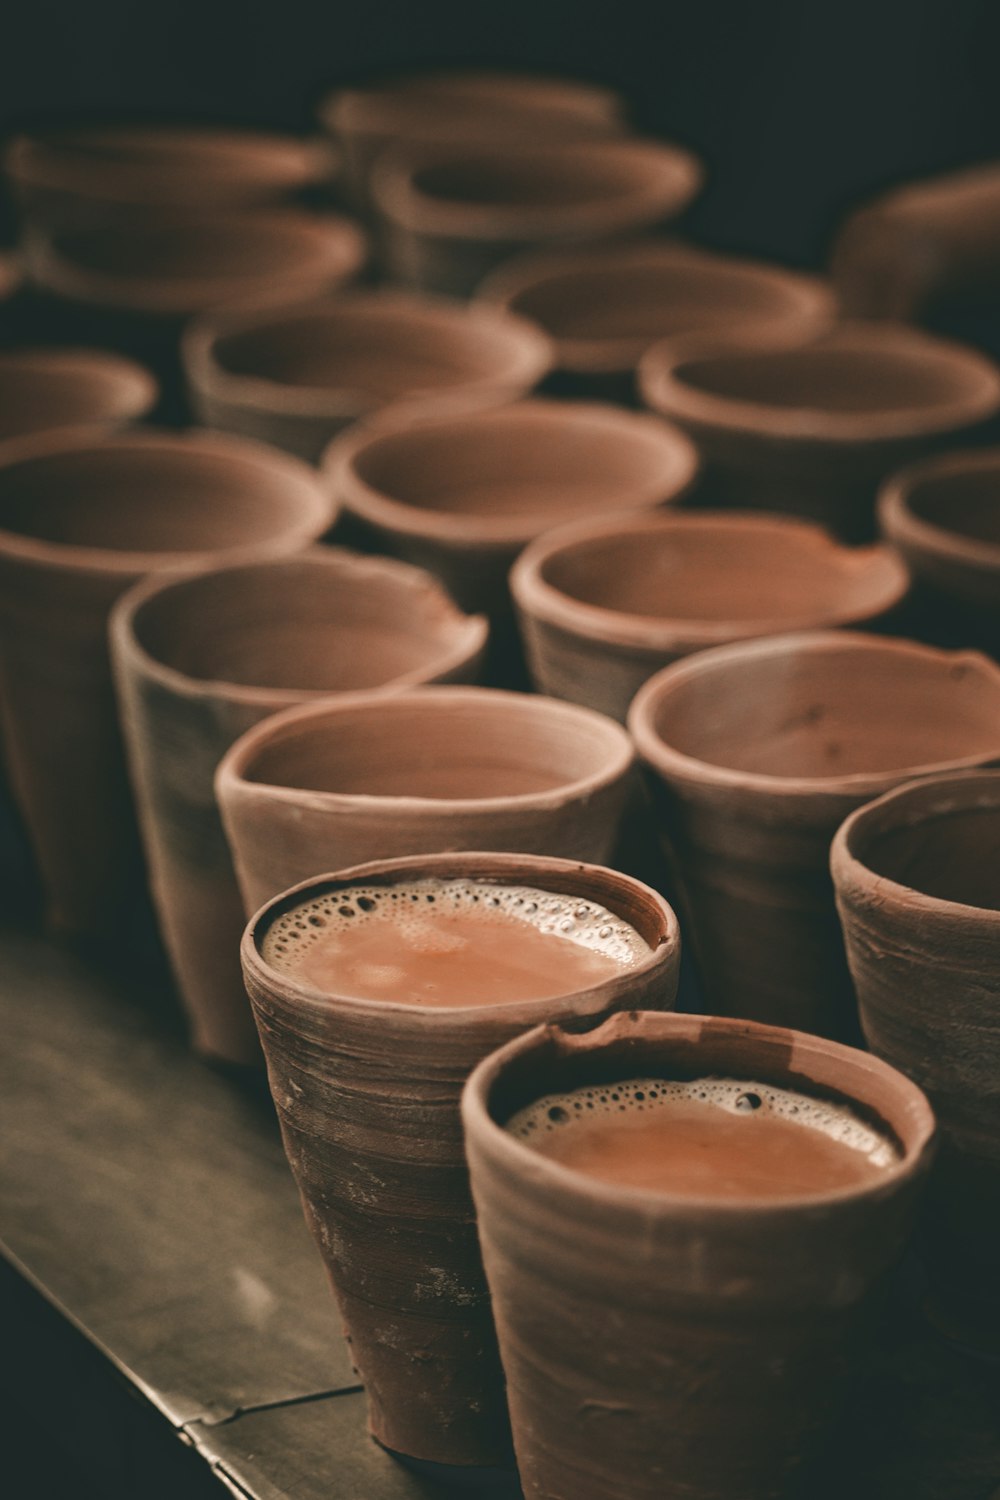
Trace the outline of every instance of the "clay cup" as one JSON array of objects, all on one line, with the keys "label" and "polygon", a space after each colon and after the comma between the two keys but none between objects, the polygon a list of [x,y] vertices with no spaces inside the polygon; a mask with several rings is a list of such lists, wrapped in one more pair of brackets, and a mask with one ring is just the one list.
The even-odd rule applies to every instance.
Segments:
[{"label": "clay cup", "polygon": [[858,806],[908,780],[1000,761],[1000,667],[975,653],[953,653],[898,640],[847,632],[812,632],[713,648],[666,668],[640,689],[629,714],[629,727],[647,769],[661,838],[686,914],[707,1010],[849,1039],[857,1035],[856,1008],[829,876],[829,848],[838,825]]},{"label": "clay cup", "polygon": [[31,349],[0,351],[0,441],[57,428],[90,426],[114,429],[140,420],[149,414],[157,399],[157,385],[151,374],[132,361],[100,349]]},{"label": "clay cup", "polygon": [[[930,1154],[935,1121],[920,1090],[889,1066],[861,1052],[792,1031],[721,1019],[629,1012],[581,1035],[544,1025],[509,1043],[475,1068],[462,1104],[473,1196],[507,1384],[514,1441],[525,1500],[767,1500],[790,1493],[837,1415],[853,1375],[873,1303],[907,1239]],[[864,1187],[818,1190],[810,1198],[705,1200],[603,1183],[547,1158],[503,1128],[513,1113],[552,1093],[643,1078],[692,1079],[705,1076],[754,1080],[851,1105],[897,1143],[901,1159]]]},{"label": "clay cup", "polygon": [[[626,1006],[670,1007],[676,994],[679,942],[674,914],[658,893],[617,872],[549,857],[487,853],[427,855],[366,865],[308,882],[270,902],[250,923],[241,948],[247,987],[258,1024],[287,1154],[301,1194],[306,1217],[329,1272],[357,1369],[367,1391],[370,1429],[380,1444],[411,1457],[453,1465],[494,1466],[509,1459],[509,1436],[502,1378],[470,1200],[459,1110],[461,1089],[471,1069],[495,1048],[543,1019],[583,1024]],[[320,990],[263,962],[260,945],[274,919],[299,903],[359,884],[382,887],[426,877],[483,879],[502,884],[530,886],[598,903],[631,923],[651,947],[650,957],[591,988],[555,998],[480,1007],[439,1008],[359,999]]]}]

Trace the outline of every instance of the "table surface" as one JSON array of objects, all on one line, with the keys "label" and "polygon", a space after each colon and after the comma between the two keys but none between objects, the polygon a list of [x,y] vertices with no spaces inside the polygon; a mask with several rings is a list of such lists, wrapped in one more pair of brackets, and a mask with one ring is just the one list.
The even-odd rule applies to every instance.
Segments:
[{"label": "table surface", "polygon": [[[170,1465],[184,1461],[186,1493],[248,1496],[268,1500],[429,1500],[447,1492],[437,1480],[413,1473],[376,1447],[365,1432],[364,1399],[351,1368],[322,1268],[308,1237],[265,1090],[214,1071],[188,1053],[176,1014],[156,971],[127,983],[38,935],[11,930],[0,935],[0,1010],[6,1043],[1,1055],[0,1242],[9,1272],[0,1284],[0,1313],[21,1347],[0,1340],[7,1385],[40,1429],[109,1461],[123,1493],[181,1493]],[[876,1358],[809,1494],[818,1500],[1000,1500],[1000,1368],[971,1360],[931,1338],[897,1300]],[[481,1480],[465,1493],[512,1493]],[[70,1412],[89,1396],[86,1422]]]}]

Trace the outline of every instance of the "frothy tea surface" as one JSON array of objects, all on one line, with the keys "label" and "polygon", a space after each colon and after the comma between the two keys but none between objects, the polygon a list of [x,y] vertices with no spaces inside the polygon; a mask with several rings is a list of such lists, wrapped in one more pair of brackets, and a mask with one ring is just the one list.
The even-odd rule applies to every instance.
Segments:
[{"label": "frothy tea surface", "polygon": [[324,895],[282,914],[265,934],[260,951],[265,963],[321,990],[352,997],[434,1007],[486,1006],[531,999],[546,999],[581,991],[641,962],[651,950],[631,925],[596,903],[538,889],[473,880],[444,880],[428,878],[391,886],[351,887]]},{"label": "frothy tea surface", "polygon": [[646,1078],[547,1096],[511,1117],[506,1128],[538,1152],[570,1168],[615,1185],[704,1199],[761,1199],[803,1196],[871,1183],[900,1159],[895,1145],[845,1105],[756,1082],[719,1078],[679,1081]]}]

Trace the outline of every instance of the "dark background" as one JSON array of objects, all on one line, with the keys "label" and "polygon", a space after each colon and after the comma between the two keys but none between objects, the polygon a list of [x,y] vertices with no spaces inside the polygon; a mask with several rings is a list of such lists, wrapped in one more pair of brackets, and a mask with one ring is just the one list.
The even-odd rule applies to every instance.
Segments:
[{"label": "dark background", "polygon": [[855,202],[888,184],[1000,155],[1000,5],[994,0],[664,0],[640,6],[633,0],[274,0],[8,0],[0,40],[0,129],[85,115],[211,119],[304,129],[323,88],[413,66],[487,64],[571,74],[611,84],[630,96],[639,126],[693,146],[710,165],[710,187],[690,218],[690,232],[707,243],[805,264],[821,263],[837,220]]}]

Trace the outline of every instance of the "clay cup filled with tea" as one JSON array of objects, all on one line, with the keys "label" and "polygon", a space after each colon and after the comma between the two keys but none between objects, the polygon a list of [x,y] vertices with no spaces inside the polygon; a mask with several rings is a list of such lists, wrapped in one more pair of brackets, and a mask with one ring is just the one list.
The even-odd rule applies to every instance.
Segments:
[{"label": "clay cup filled with tea", "polygon": [[516,1456],[526,1500],[750,1500],[787,1495],[807,1472],[850,1387],[872,1304],[906,1242],[929,1161],[935,1120],[917,1086],[877,1058],[815,1037],[741,1021],[632,1012],[580,1034],[549,1024],[518,1038],[480,1063],[469,1080],[462,1103],[473,1196],[505,1373]]},{"label": "clay cup filled with tea", "polygon": [[669,666],[642,687],[629,714],[629,727],[646,768],[660,835],[683,908],[708,1010],[849,1039],[858,1034],[853,988],[847,970],[829,871],[829,847],[840,822],[858,806],[908,780],[1000,761],[1000,667],[979,654],[942,651],[905,641],[844,631],[790,635],[714,648]]},{"label": "clay cup filled with tea", "polygon": [[330,1274],[358,1372],[367,1392],[370,1431],[388,1449],[420,1459],[462,1466],[494,1466],[509,1459],[509,1439],[503,1385],[469,1193],[459,1110],[461,1089],[471,1069],[492,1050],[543,1019],[583,1025],[623,1007],[669,1008],[676,992],[679,942],[675,918],[662,896],[612,870],[548,857],[485,853],[451,853],[370,864],[309,881],[271,902],[250,922],[241,954],[287,1152],[309,1223]]},{"label": "clay cup filled with tea", "polygon": [[119,703],[154,898],[161,928],[198,1051],[240,1064],[260,1058],[239,969],[238,950],[245,917],[213,792],[213,775],[224,752],[248,728],[281,709],[340,692],[387,691],[427,682],[474,681],[487,643],[486,620],[463,615],[429,576],[403,563],[317,547],[294,558],[200,571],[192,576],[154,575],[131,589],[111,614],[111,640]]},{"label": "clay cup filled with tea", "polygon": [[827,531],[796,518],[753,513],[689,511],[571,523],[543,534],[522,553],[511,572],[510,583],[532,679],[540,691],[594,708],[624,722],[635,692],[658,670],[681,657],[725,642],[828,626],[868,624],[894,611],[907,593],[908,573],[887,547],[852,548],[839,544]]},{"label": "clay cup filled with tea", "polygon": [[217,772],[216,789],[247,912],[328,865],[337,869],[366,861],[443,850],[488,848],[609,863],[614,850],[634,771],[631,743],[622,728],[602,715],[545,697],[473,687],[426,687],[374,698],[354,695],[285,711],[248,730],[228,751]]},{"label": "clay cup filled with tea", "polygon": [[716,503],[790,512],[821,522],[851,540],[866,540],[873,536],[875,495],[881,481],[900,466],[950,444],[954,446],[996,417],[1000,406],[1000,373],[992,361],[967,346],[895,324],[843,323],[812,338],[780,341],[767,331],[688,336],[653,346],[640,363],[640,383],[644,401],[690,434],[704,454],[706,494]]},{"label": "clay cup filled with tea", "polygon": [[1000,1291],[995,1268],[1000,1234],[1000,840],[1000,772],[970,772],[905,786],[859,809],[844,823],[833,843],[832,870],[865,1036],[873,1051],[902,1070],[927,1092],[940,1122],[943,1143],[932,1175],[920,1247],[929,1278],[924,1303],[934,1323],[950,1337],[994,1357],[1000,1356]]},{"label": "clay cup filled with tea", "polygon": [[137,894],[134,824],[118,731],[106,635],[111,605],[139,578],[161,567],[196,567],[222,561],[248,561],[296,552],[327,530],[334,510],[311,470],[292,458],[248,441],[216,435],[143,432],[108,436],[77,429],[11,441],[0,451],[0,702],[7,769],[38,860],[52,925],[74,932],[122,930],[122,912]]}]

